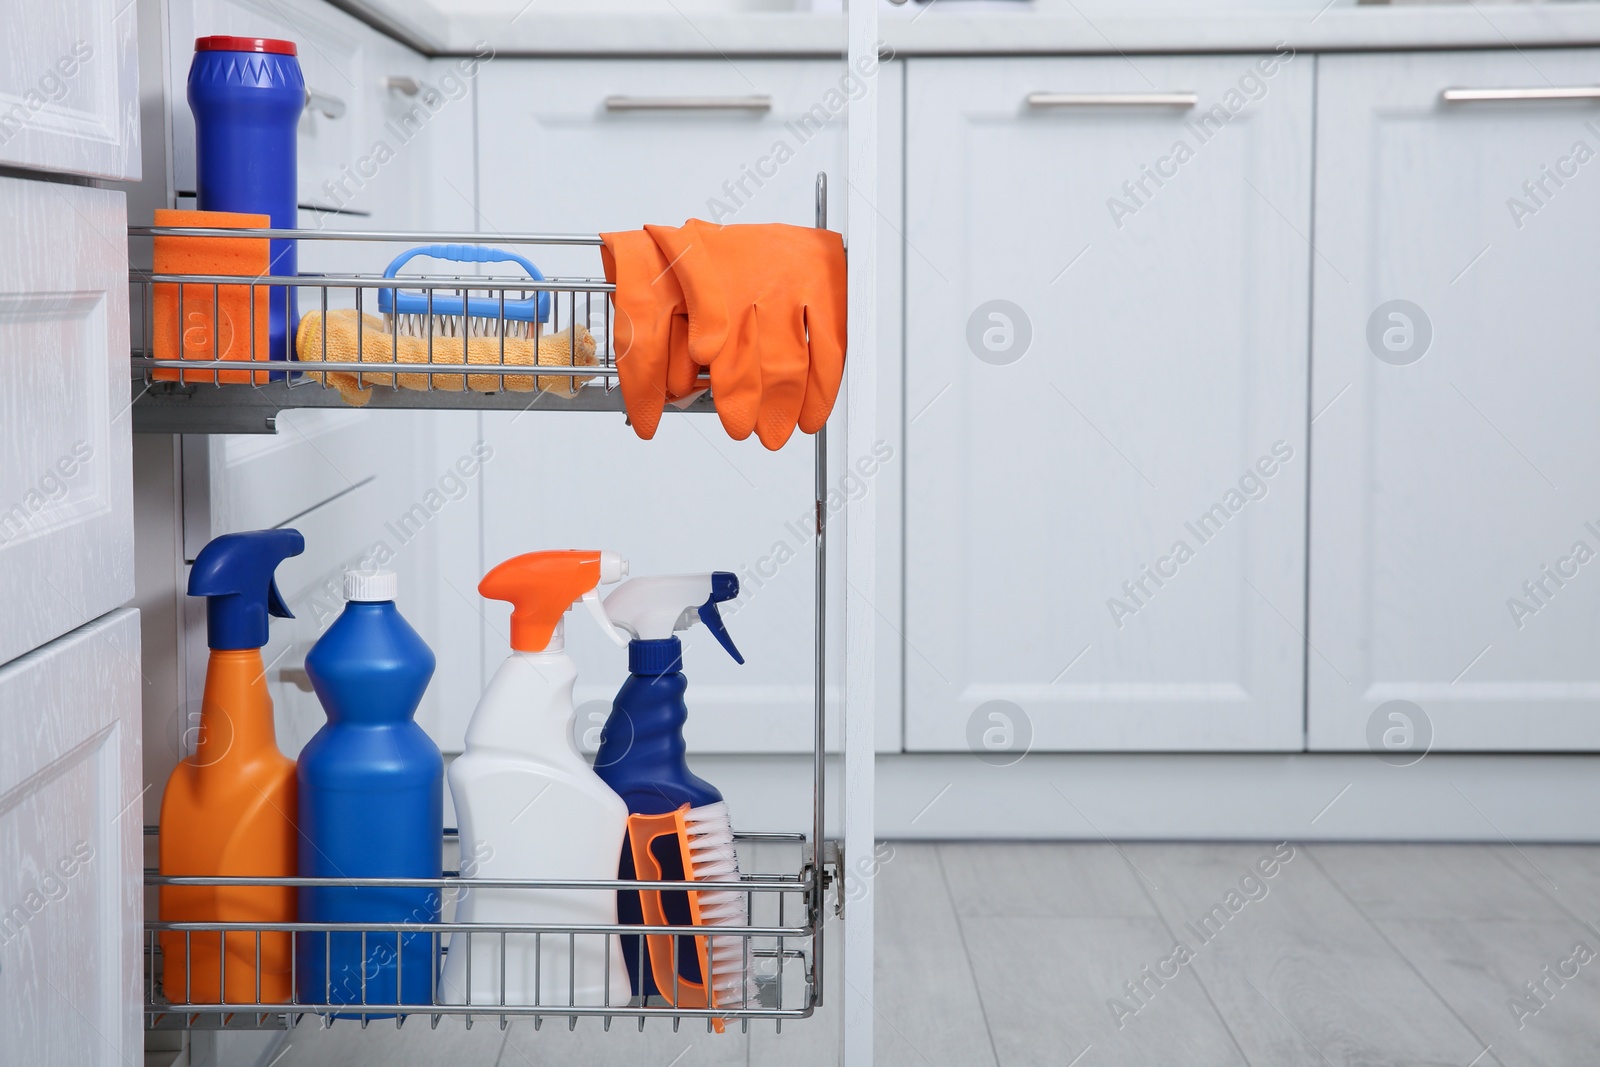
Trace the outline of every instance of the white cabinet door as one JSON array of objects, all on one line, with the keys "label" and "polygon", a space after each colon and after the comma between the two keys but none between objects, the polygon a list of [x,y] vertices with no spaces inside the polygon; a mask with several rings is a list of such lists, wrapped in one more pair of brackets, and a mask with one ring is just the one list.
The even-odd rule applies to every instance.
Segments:
[{"label": "white cabinet door", "polygon": [[133,555],[126,223],[122,192],[0,177],[0,321],[0,368],[7,386],[0,394],[0,589],[9,608],[0,617],[0,663],[13,658],[133,598]]},{"label": "white cabinet door", "polygon": [[137,180],[141,172],[136,20],[134,4],[125,0],[84,0],[72,3],[7,3],[0,43],[0,164],[114,179]]},{"label": "white cabinet door", "polygon": [[140,656],[138,612],[124,608],[0,667],[0,971],[6,987],[0,1010],[6,1064],[121,1066],[141,1056],[142,813],[140,779]]},{"label": "white cabinet door", "polygon": [[[911,60],[907,74],[906,739],[910,750],[975,750],[1003,763],[1025,749],[1300,749],[1302,740],[1306,343],[1312,60],[1288,55],[1173,58]],[[1068,95],[1027,102],[1031,94],[1136,93],[1135,102],[1084,107]],[[1156,91],[1198,94],[1198,106],[1183,109],[1136,98]]]},{"label": "white cabinet door", "polygon": [[[618,415],[484,416],[484,433],[496,456],[485,470],[483,565],[538,548],[597,547],[623,552],[638,574],[720,569],[739,572],[744,589],[728,624],[749,665],[738,667],[698,627],[688,635],[691,715],[686,733],[693,751],[808,751],[812,737],[813,440],[798,433],[780,453],[728,439],[714,416],[669,416],[649,443],[637,440]],[[846,192],[843,65],[836,61],[500,61],[487,64],[478,75],[479,225],[482,232],[599,232],[700,217],[731,223],[813,222],[815,175],[830,173],[830,225],[842,229]],[[579,617],[568,627],[568,640],[586,669],[577,686],[584,716],[603,716],[626,673],[625,659]],[[891,248],[899,215],[900,68],[886,64],[875,76],[883,79],[881,246]],[[889,433],[884,461],[864,442],[853,456],[833,448],[830,481],[840,486],[846,463],[865,462],[873,471],[867,490],[898,498],[899,441]],[[696,107],[630,110],[607,105],[610,96],[655,102],[676,96],[726,104],[753,96],[770,98],[770,108]],[[882,392],[886,403],[899,404],[898,315],[884,315]],[[597,249],[540,251],[545,273],[600,275]],[[482,603],[485,658],[490,670],[505,654],[504,605]],[[880,694],[880,745],[898,749],[898,692]],[[843,583],[840,571],[830,591],[834,663],[842,663]],[[897,307],[898,271],[893,263],[879,265],[885,300]],[[889,565],[877,600],[891,606],[898,567]],[[833,530],[834,545],[843,545],[842,520]],[[892,629],[880,637],[892,654]],[[837,705],[838,671],[829,688]]]},{"label": "white cabinet door", "polygon": [[1600,514],[1600,422],[1594,417],[1600,379],[1592,342],[1600,331],[1600,250],[1590,238],[1600,226],[1600,109],[1593,100],[1446,103],[1443,90],[1593,86],[1600,77],[1600,50],[1327,57],[1319,69],[1315,289],[1310,605],[1309,740],[1314,749],[1361,749],[1380,744],[1449,749],[1600,749]]}]

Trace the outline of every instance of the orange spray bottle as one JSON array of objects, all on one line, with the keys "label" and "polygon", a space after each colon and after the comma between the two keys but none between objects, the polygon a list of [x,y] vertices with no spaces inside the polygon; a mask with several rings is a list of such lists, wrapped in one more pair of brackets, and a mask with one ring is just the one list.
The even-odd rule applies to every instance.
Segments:
[{"label": "orange spray bottle", "polygon": [[[161,875],[293,877],[297,865],[295,764],[278,749],[261,648],[268,642],[268,616],[292,617],[275,584],[274,571],[282,560],[305,550],[299,531],[279,529],[222,535],[204,546],[191,568],[188,595],[207,597],[208,660],[197,749],[177,766],[168,780],[160,811],[159,866]],[[284,932],[163,931],[163,992],[175,1004],[280,1003],[291,1000],[291,934]],[[294,887],[161,887],[159,918],[177,922],[293,922],[296,915]]]}]

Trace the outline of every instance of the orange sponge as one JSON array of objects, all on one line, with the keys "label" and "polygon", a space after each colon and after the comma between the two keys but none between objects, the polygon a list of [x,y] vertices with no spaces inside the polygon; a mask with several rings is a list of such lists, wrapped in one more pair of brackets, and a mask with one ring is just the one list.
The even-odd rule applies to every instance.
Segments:
[{"label": "orange sponge", "polygon": [[[269,352],[268,286],[187,283],[155,285],[152,335],[155,358],[169,360],[266,360]],[[167,237],[154,238],[153,267],[155,274],[228,275],[254,279],[268,274],[269,242],[265,237]],[[158,209],[153,222],[157,227],[264,228],[271,226],[268,215]],[[251,381],[253,375],[244,371],[181,371],[163,367],[152,372],[155,380],[236,383]],[[253,381],[264,385],[269,379],[267,372],[255,372]],[[252,299],[254,307],[252,342]]]}]

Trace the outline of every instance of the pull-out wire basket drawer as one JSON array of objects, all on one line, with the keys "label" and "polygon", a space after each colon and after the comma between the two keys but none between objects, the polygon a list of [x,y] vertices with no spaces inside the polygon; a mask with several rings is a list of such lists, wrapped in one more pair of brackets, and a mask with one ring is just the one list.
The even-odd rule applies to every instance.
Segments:
[{"label": "pull-out wire basket drawer", "polygon": [[[666,882],[471,878],[449,870],[436,879],[166,877],[147,869],[145,887],[211,887],[222,890],[304,887],[423,891],[441,914],[437,921],[374,922],[146,921],[144,927],[146,1029],[284,1029],[345,1019],[367,1024],[391,1019],[397,1027],[418,1016],[436,1028],[444,1017],[494,1021],[503,1029],[512,1019],[531,1018],[536,1029],[546,1020],[598,1020],[608,1031],[617,1019],[670,1021],[675,1031],[686,1022],[720,1028],[807,1018],[818,1004],[814,946],[822,925],[823,880],[802,834],[736,834],[742,868],[754,862],[782,873],[742,873],[738,882]],[[649,890],[735,890],[745,895],[748,922],[742,925],[690,926],[455,921],[454,912],[463,895],[477,889],[536,896],[553,891],[588,891]],[[692,952],[695,936],[738,941],[748,963],[732,992],[700,1007],[677,983],[681,952]],[[612,946],[643,951],[647,941],[671,947],[672,994],[613,1000]],[[520,952],[534,961],[533,997],[509,999],[505,961]],[[575,961],[583,954],[606,961],[600,993],[582,992]],[[473,990],[472,954],[485,952],[499,964],[500,980],[487,990]],[[451,995],[441,985],[444,964],[450,952],[467,953],[466,986]],[[306,951],[327,955],[316,979],[307,978]],[[288,965],[289,975],[262,970],[275,954]],[[213,975],[204,997],[196,995],[196,972]],[[406,968],[424,967],[427,980],[406,979]],[[263,997],[263,985],[275,982],[286,995]]]},{"label": "pull-out wire basket drawer", "polygon": [[[129,274],[133,348],[131,361],[135,430],[142,432],[272,432],[278,411],[288,408],[443,409],[625,411],[618,383],[616,336],[619,328],[613,285],[596,276],[533,278],[488,261],[475,273],[406,273],[398,276],[329,270],[255,276],[134,270]],[[528,249],[529,256],[600,246],[598,235],[523,234],[501,235],[298,230],[130,227],[134,243],[160,237],[189,241],[294,239],[303,261],[377,263],[392,252],[384,243],[465,249],[477,255],[497,246]],[[694,394],[676,403],[683,410],[714,411],[704,376]],[[269,319],[279,317],[282,338],[269,335]]]},{"label": "pull-out wire basket drawer", "polygon": [[[511,1021],[596,1020],[608,1031],[616,1020],[700,1023],[711,1029],[808,1018],[823,1004],[825,914],[844,915],[843,854],[837,842],[825,840],[828,429],[814,434],[815,569],[810,832],[734,834],[741,875],[737,882],[658,882],[486,879],[446,868],[437,879],[188,877],[145,870],[146,914],[143,936],[147,1030],[287,1030],[308,1023],[425,1019],[434,1028],[444,1019]],[[135,431],[159,433],[273,433],[282,409],[332,407],[625,412],[619,381],[615,287],[596,277],[513,278],[487,274],[385,276],[331,271],[256,277],[134,271],[132,283],[131,400]],[[745,924],[716,926],[460,922],[455,907],[465,893],[615,892],[638,889],[731,891],[745,895]],[[557,967],[555,989],[537,972],[531,998],[440,990],[449,953],[487,950],[504,962],[515,938],[525,947],[532,938],[532,959],[576,960],[578,944],[604,942],[607,961],[653,942],[671,946],[671,995],[582,997],[572,963],[564,987]],[[404,890],[438,894],[437,912],[399,922],[183,922],[159,917],[162,889],[202,890]],[[596,248],[598,235],[432,234],[135,227],[130,237],[292,238],[300,242],[301,262],[370,262],[371,242]],[[703,985],[720,989],[708,1007],[678,989],[681,955],[702,938],[739,940],[735,957],[746,961],[735,994],[717,984],[714,964]],[[263,997],[261,954],[305,938],[324,947],[323,983],[303,981],[296,952],[276,974],[282,996]],[[274,359],[269,333],[260,322],[275,289],[295,293],[299,318],[286,314],[286,359]],[[716,410],[705,377],[673,406],[692,413]],[[356,973],[334,986],[333,939],[355,948]],[[191,977],[208,963],[218,984],[210,1002],[200,1000]],[[549,314],[513,316],[511,304],[547,298]],[[827,177],[817,175],[816,226],[826,226]],[[400,315],[400,290],[422,295],[421,314]],[[418,996],[403,972],[420,966],[428,978]],[[230,962],[237,959],[254,981],[229,983]],[[324,343],[339,322],[353,324],[340,345]],[[444,831],[447,858],[459,850],[455,830]],[[387,289],[394,315],[374,320]],[[468,323],[442,321],[438,312],[455,308]],[[193,310],[200,334],[184,336]],[[172,972],[185,976],[183,987],[166,982]],[[502,974],[495,990],[518,987]],[[613,989],[609,961],[602,988]]]}]

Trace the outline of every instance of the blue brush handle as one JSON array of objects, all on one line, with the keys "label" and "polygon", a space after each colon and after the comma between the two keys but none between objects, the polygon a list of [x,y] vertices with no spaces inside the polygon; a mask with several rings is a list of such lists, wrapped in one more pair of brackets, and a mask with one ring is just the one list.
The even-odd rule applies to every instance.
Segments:
[{"label": "blue brush handle", "polygon": [[[380,313],[482,317],[494,319],[502,317],[500,299],[486,297],[471,297],[463,307],[462,297],[434,295],[430,301],[426,293],[381,289],[377,297]],[[418,255],[462,263],[511,262],[520,264],[532,280],[546,280],[541,271],[525,257],[488,246],[460,244],[436,244],[412,248],[393,260],[383,274],[387,278],[394,278],[407,262]],[[550,295],[547,291],[514,301],[507,298],[504,304],[504,318],[517,321],[549,321]]]}]

